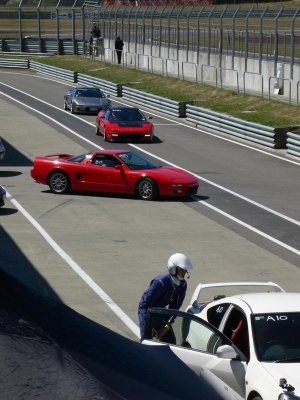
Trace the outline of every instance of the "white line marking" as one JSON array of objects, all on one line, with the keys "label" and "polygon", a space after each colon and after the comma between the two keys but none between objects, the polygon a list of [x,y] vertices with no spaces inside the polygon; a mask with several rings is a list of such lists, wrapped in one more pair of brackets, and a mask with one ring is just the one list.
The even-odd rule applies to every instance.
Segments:
[{"label": "white line marking", "polygon": [[[159,157],[152,153],[145,150],[138,146],[133,144],[128,144],[132,147],[152,157],[169,165],[183,170],[192,174],[199,179],[211,185],[228,193],[241,199],[266,211],[271,213],[296,225],[300,226],[300,222],[263,205],[244,196],[238,193],[226,188],[190,171],[183,168],[160,157]],[[15,101],[45,117],[62,127],[83,140],[99,149],[104,149],[101,147],[77,133],[66,126],[62,124],[45,114],[25,104],[2,92],[0,93],[14,101]],[[39,99],[9,85],[1,83],[5,86],[22,93],[51,107],[58,110],[69,114],[68,112],[45,101]],[[72,115],[78,119],[89,125],[94,126],[93,124],[87,121],[82,118]],[[296,164],[300,166],[300,163],[291,162]],[[292,162],[289,160],[282,159],[285,161]]]},{"label": "white line marking", "polygon": [[[11,198],[11,196],[7,191],[7,197],[24,216],[38,231],[50,245],[60,256],[83,280],[105,303],[124,323],[137,337],[140,337],[138,327],[122,310],[92,279],[50,236],[42,227],[21,205],[17,200]],[[213,209],[219,213],[264,237],[277,244],[299,255],[299,251],[258,230],[247,224],[205,202],[200,203]],[[10,96],[0,91],[1,94],[43,116],[62,127],[71,133],[97,148],[104,149],[62,124],[45,114]],[[197,177],[213,185],[237,196],[243,199],[259,206],[267,210],[267,208],[239,195],[194,174]],[[37,100],[63,112],[61,109],[35,97],[27,94],[24,92],[2,83],[2,84]],[[130,145],[143,152],[172,166],[177,166],[142,149],[134,145]],[[91,125],[92,124],[76,116],[73,116]],[[270,211],[278,215],[282,214],[277,213],[270,209]],[[293,221],[287,217],[281,216],[284,218]],[[294,221],[298,224],[298,221]]]},{"label": "white line marking", "polygon": [[200,180],[210,184],[211,185],[224,191],[245,201],[262,209],[271,213],[296,225],[300,226],[300,221],[298,221],[282,214],[259,203],[252,200],[233,191],[213,182],[205,178],[181,167],[164,159],[153,154],[147,151],[142,149],[134,144],[130,144],[131,147],[135,148],[144,153],[150,156],[171,166],[182,169],[183,170],[190,173],[196,177]]},{"label": "white line marking", "polygon": [[271,241],[288,250],[296,254],[296,255],[300,255],[300,251],[288,245],[283,242],[278,240],[263,232],[242,221],[219,209],[210,204],[205,201],[198,200],[195,196],[192,197],[199,203],[209,208],[210,208],[216,212],[237,223],[252,231],[261,236]]},{"label": "white line marking", "polygon": [[125,324],[137,337],[140,337],[139,328],[123,311],[104,291],[101,287],[99,287],[93,279],[71,258],[52,238],[38,222],[27,212],[17,200],[13,199],[11,195],[7,191],[7,197],[23,215],[35,228],[53,249],[73,270],[101,299]]}]

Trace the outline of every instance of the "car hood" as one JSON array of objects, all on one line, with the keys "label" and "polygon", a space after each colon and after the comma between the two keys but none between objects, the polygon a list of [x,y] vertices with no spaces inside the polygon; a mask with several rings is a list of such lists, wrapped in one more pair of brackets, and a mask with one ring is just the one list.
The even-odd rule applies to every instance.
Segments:
[{"label": "car hood", "polygon": [[275,382],[279,384],[279,380],[284,377],[287,381],[287,383],[295,387],[295,394],[299,396],[300,394],[300,386],[299,382],[300,370],[300,363],[299,362],[295,363],[262,363],[263,368],[274,378]]},{"label": "car hood", "polygon": [[197,184],[198,183],[198,179],[193,176],[193,175],[178,168],[165,166],[164,166],[153,169],[149,169],[149,174],[150,174],[154,177],[156,176],[165,177],[175,182],[177,181],[181,183],[193,183]]},{"label": "car hood", "polygon": [[75,99],[76,104],[81,105],[93,106],[104,105],[108,105],[110,102],[111,101],[107,98],[101,98],[85,97],[81,97]]},{"label": "car hood", "polygon": [[143,126],[143,124],[147,123],[146,121],[142,122],[144,121],[120,121],[115,123],[121,127],[139,127]]}]

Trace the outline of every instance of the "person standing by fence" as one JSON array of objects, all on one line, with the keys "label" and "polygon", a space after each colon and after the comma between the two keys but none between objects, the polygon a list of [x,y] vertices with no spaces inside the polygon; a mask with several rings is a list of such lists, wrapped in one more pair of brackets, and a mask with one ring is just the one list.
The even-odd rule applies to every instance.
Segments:
[{"label": "person standing by fence", "polygon": [[115,52],[116,50],[118,64],[121,64],[122,54],[124,43],[120,37],[118,35],[115,40]]}]

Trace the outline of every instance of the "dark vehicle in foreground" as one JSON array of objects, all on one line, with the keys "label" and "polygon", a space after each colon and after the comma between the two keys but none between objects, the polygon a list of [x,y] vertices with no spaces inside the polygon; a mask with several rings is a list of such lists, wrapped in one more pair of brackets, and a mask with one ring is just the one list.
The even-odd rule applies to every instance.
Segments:
[{"label": "dark vehicle in foreground", "polygon": [[99,112],[96,118],[96,135],[102,134],[105,141],[119,141],[123,140],[130,141],[146,141],[151,142],[153,139],[153,125],[138,108],[126,107],[113,107],[107,110],[103,110]]},{"label": "dark vehicle in foreground", "polygon": [[72,114],[77,113],[86,113],[97,114],[101,110],[109,108],[111,106],[111,102],[108,96],[105,95],[99,88],[95,87],[76,87],[68,90],[64,95],[64,110],[70,110]]},{"label": "dark vehicle in foreground", "polygon": [[5,205],[6,193],[5,189],[0,185],[0,207],[4,206]]},{"label": "dark vehicle in foreground", "polygon": [[4,159],[5,155],[5,149],[1,136],[0,138],[0,160]]},{"label": "dark vehicle in foreground", "polygon": [[52,154],[43,156],[39,156],[34,159],[34,163],[31,173],[32,178],[37,182],[43,184],[48,185],[52,192],[59,194],[66,193],[71,190],[82,191],[88,191],[106,193],[128,194],[135,195],[144,200],[152,200],[158,197],[187,197],[197,193],[199,184],[197,179],[193,175],[178,168],[166,166],[157,166],[135,153],[127,150],[101,150],[78,155],[66,154]]}]

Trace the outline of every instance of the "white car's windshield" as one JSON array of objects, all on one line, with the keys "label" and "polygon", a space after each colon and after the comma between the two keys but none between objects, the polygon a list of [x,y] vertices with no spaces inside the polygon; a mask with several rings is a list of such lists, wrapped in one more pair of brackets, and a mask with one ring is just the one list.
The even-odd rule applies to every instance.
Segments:
[{"label": "white car's windshield", "polygon": [[269,314],[256,314],[252,316],[253,333],[255,346],[258,359],[261,361],[274,362],[300,362],[300,313],[273,313]]}]

